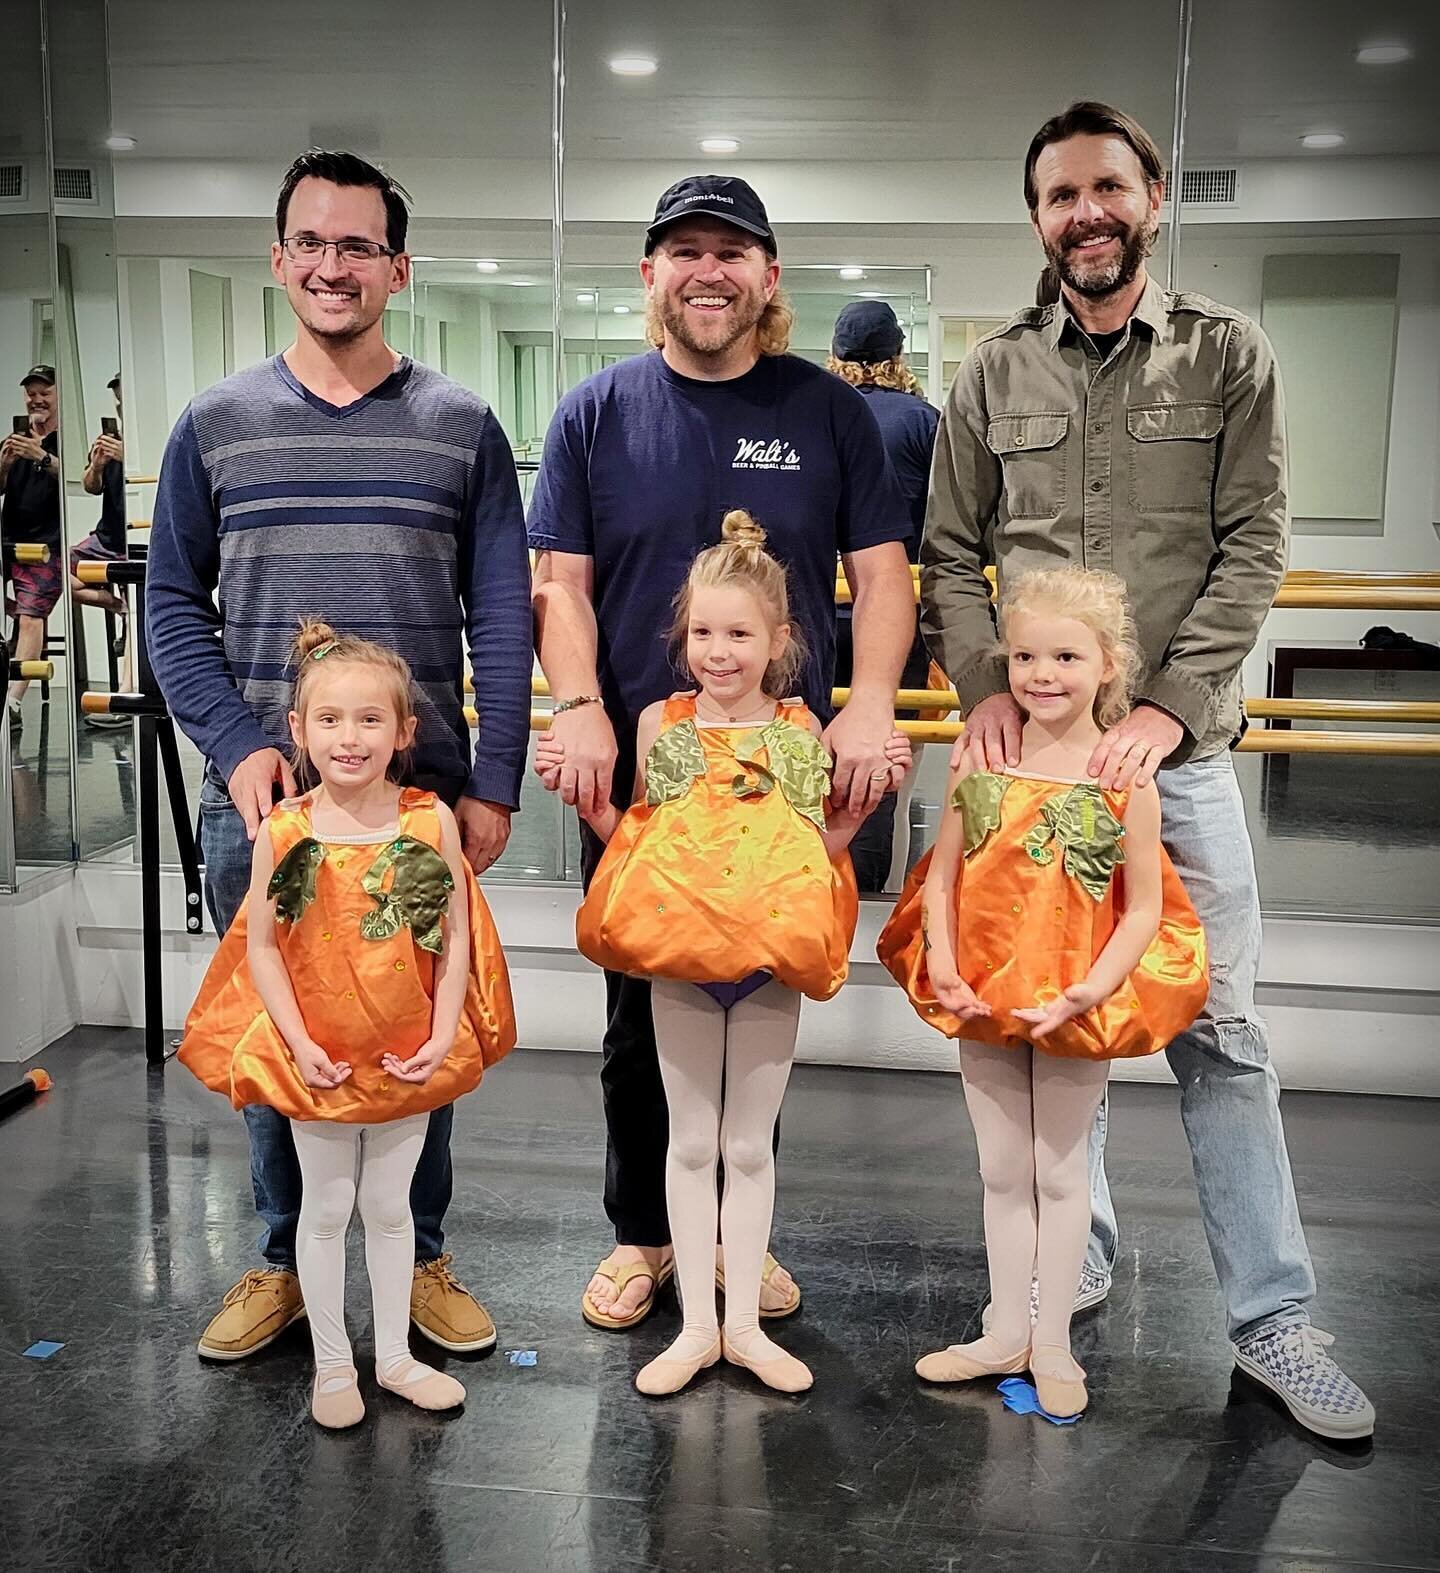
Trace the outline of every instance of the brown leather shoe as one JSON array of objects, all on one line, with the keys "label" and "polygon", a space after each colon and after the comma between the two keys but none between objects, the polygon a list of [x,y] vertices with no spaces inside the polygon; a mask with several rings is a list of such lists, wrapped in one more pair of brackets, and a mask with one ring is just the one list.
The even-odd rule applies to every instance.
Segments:
[{"label": "brown leather shoe", "polygon": [[290,1325],[306,1315],[298,1277],[292,1272],[281,1268],[251,1269],[225,1295],[220,1312],[209,1323],[197,1345],[199,1355],[207,1360],[224,1361],[243,1359],[272,1344]]},{"label": "brown leather shoe", "polygon": [[450,1271],[451,1255],[446,1253],[434,1261],[416,1264],[411,1291],[410,1314],[413,1325],[431,1341],[452,1352],[480,1352],[493,1347],[497,1340],[496,1328],[487,1311]]}]

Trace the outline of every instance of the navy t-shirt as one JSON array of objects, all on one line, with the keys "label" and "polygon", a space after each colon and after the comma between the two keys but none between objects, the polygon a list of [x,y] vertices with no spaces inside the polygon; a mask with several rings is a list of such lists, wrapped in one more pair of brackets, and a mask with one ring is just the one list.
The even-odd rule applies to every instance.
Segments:
[{"label": "navy t-shirt", "polygon": [[722,517],[733,508],[746,508],[767,532],[767,546],[788,568],[792,621],[802,632],[809,652],[799,687],[812,712],[828,721],[834,668],[834,596],[837,555],[909,538],[910,522],[877,426],[863,398],[839,378],[795,356],[764,357],[742,377],[720,382],[697,381],[673,372],[658,351],[614,364],[566,394],[552,420],[527,518],[532,548],[592,556],[601,690],[623,749],[632,744],[639,714],[646,706],[693,682],[672,666],[667,647],[673,599],[698,551],[720,540]]},{"label": "navy t-shirt", "polygon": [[940,411],[922,397],[865,383],[858,388],[875,417],[910,515],[911,533],[907,545],[910,563],[917,562],[927,503],[932,457]]}]

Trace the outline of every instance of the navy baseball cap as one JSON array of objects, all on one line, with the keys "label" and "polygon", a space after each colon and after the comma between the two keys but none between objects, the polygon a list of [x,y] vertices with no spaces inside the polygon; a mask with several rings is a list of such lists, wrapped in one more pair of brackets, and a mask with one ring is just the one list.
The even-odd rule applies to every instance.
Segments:
[{"label": "navy baseball cap", "polygon": [[883,301],[867,299],[855,301],[843,308],[836,320],[833,332],[832,352],[837,360],[854,362],[871,363],[892,359],[900,355],[904,341],[904,334],[891,307]]},{"label": "navy baseball cap", "polygon": [[650,254],[664,229],[678,220],[699,214],[717,218],[761,239],[772,256],[779,251],[762,201],[750,185],[738,177],[708,174],[687,177],[668,188],[657,202],[654,218],[647,230],[646,255]]},{"label": "navy baseball cap", "polygon": [[30,369],[21,380],[22,387],[32,382],[39,381],[54,386],[56,379],[54,367],[46,364],[37,364]]}]

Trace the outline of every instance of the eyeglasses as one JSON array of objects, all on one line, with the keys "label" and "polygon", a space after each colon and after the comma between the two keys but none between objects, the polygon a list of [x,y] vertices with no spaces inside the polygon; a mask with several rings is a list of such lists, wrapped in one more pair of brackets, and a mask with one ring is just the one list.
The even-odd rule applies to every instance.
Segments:
[{"label": "eyeglasses", "polygon": [[376,242],[355,238],[346,238],[336,241],[326,241],[311,235],[299,235],[283,238],[282,245],[285,253],[293,261],[305,263],[320,263],[327,249],[333,247],[340,262],[355,265],[373,264],[382,256],[393,257],[396,252]]}]

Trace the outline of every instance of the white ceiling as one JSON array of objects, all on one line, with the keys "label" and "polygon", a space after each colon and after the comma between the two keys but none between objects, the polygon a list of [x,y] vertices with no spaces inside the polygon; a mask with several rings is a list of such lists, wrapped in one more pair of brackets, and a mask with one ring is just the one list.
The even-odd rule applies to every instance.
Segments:
[{"label": "white ceiling", "polygon": [[[573,159],[642,159],[714,164],[697,150],[701,135],[739,136],[744,160],[1017,160],[1038,123],[1075,96],[1102,96],[1132,109],[1169,152],[1176,52],[1176,6],[1163,0],[1028,0],[983,6],[932,0],[743,0],[699,12],[616,0],[569,0],[567,154]],[[283,161],[314,140],[384,156],[402,177],[406,157],[546,159],[550,145],[550,0],[430,0],[403,9],[383,0],[350,0],[344,8],[297,8],[288,0],[189,0],[180,26],[174,0],[109,0],[114,126],[140,139],[136,157]],[[1297,138],[1306,130],[1341,129],[1347,155],[1440,153],[1440,118],[1433,110],[1433,84],[1440,55],[1440,8],[1430,0],[1195,1],[1187,159],[1305,157]],[[1395,37],[1413,45],[1418,57],[1399,68],[1361,68],[1352,58],[1358,44]],[[648,79],[617,79],[604,64],[612,53],[653,52],[661,68]]]}]

